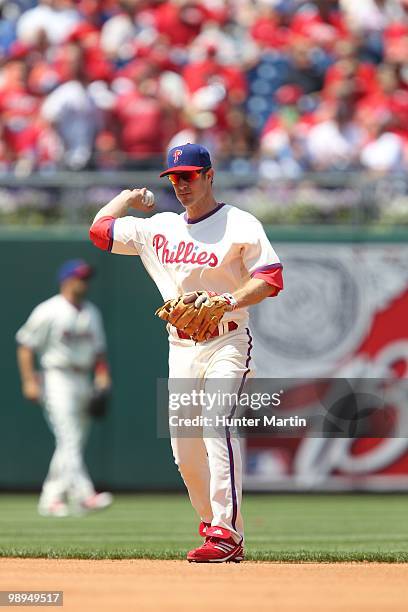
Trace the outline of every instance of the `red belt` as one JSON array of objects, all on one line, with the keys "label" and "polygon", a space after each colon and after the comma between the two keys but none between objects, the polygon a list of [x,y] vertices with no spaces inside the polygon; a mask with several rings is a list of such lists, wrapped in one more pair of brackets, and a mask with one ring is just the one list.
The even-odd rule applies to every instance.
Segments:
[{"label": "red belt", "polygon": [[63,371],[68,372],[79,374],[89,374],[92,370],[92,368],[84,368],[76,366],[55,366],[47,369],[55,369]]},{"label": "red belt", "polygon": [[[237,323],[233,321],[229,321],[227,325],[228,327],[228,332],[234,331],[238,328],[238,324]],[[191,339],[191,337],[187,334],[181,330],[177,329],[177,334],[180,339]],[[218,326],[212,334],[210,338],[212,338],[216,337],[220,335],[219,331],[219,327]]]}]

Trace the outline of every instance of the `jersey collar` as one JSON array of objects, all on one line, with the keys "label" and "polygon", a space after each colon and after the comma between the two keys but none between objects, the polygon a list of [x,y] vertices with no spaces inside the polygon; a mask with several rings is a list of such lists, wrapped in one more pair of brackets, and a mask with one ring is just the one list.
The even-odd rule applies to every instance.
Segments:
[{"label": "jersey collar", "polygon": [[213,215],[217,212],[225,205],[224,203],[220,203],[217,207],[201,217],[198,218],[193,220],[188,219],[187,212],[184,213],[183,217],[187,224],[195,224],[200,222],[208,218]]}]

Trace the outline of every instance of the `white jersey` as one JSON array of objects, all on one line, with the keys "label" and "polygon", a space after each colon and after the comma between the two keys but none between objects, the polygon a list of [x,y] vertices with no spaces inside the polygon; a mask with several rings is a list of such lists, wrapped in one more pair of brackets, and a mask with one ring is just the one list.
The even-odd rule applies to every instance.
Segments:
[{"label": "white jersey", "polygon": [[[178,214],[170,212],[159,213],[149,218],[145,219],[130,216],[116,219],[113,226],[111,251],[118,254],[139,255],[146,269],[156,284],[164,300],[172,299],[182,294],[197,290],[208,290],[219,294],[227,292],[234,293],[251,277],[275,267],[281,267],[279,260],[267,237],[261,224],[254,216],[231,205],[220,204],[217,208],[198,220],[188,221],[186,213]],[[233,320],[239,324],[246,324],[248,320],[248,310],[243,308],[236,311],[226,313],[223,320]]]},{"label": "white jersey", "polygon": [[17,332],[16,339],[18,343],[30,347],[40,355],[40,363],[43,368],[79,368],[87,371],[93,368],[97,356],[105,351],[106,346],[104,329],[101,316],[96,306],[89,302],[84,302],[79,309],[69,302],[66,298],[59,294],[39,304],[33,311],[26,322]]}]

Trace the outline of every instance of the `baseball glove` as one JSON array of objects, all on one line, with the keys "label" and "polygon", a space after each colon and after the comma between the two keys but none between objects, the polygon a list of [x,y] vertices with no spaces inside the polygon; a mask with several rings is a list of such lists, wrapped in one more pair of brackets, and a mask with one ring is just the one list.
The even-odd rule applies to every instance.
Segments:
[{"label": "baseball glove", "polygon": [[101,418],[105,417],[108,410],[110,397],[110,389],[99,389],[95,388],[89,402],[88,407],[88,413],[91,417],[96,418]]},{"label": "baseball glove", "polygon": [[160,318],[166,321],[184,333],[196,342],[202,342],[209,339],[217,328],[226,311],[233,310],[235,301],[233,297],[228,294],[218,295],[211,292],[203,291],[198,291],[191,293],[182,295],[175,299],[167,301],[154,313]]}]

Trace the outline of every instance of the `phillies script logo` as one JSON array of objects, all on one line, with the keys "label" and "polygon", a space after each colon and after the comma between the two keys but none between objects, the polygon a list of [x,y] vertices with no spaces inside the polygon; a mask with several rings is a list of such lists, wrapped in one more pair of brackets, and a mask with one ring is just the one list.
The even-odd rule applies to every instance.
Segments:
[{"label": "phillies script logo", "polygon": [[173,156],[174,164],[177,164],[179,158],[182,154],[183,151],[178,149],[174,152]]},{"label": "phillies script logo", "polygon": [[174,263],[185,263],[192,264],[207,265],[210,267],[215,267],[218,263],[218,259],[215,253],[209,253],[206,251],[198,251],[198,246],[195,246],[193,242],[187,242],[182,241],[171,250],[168,247],[168,241],[165,236],[161,234],[158,234],[153,237],[153,246],[159,259],[163,263],[169,264]]}]

